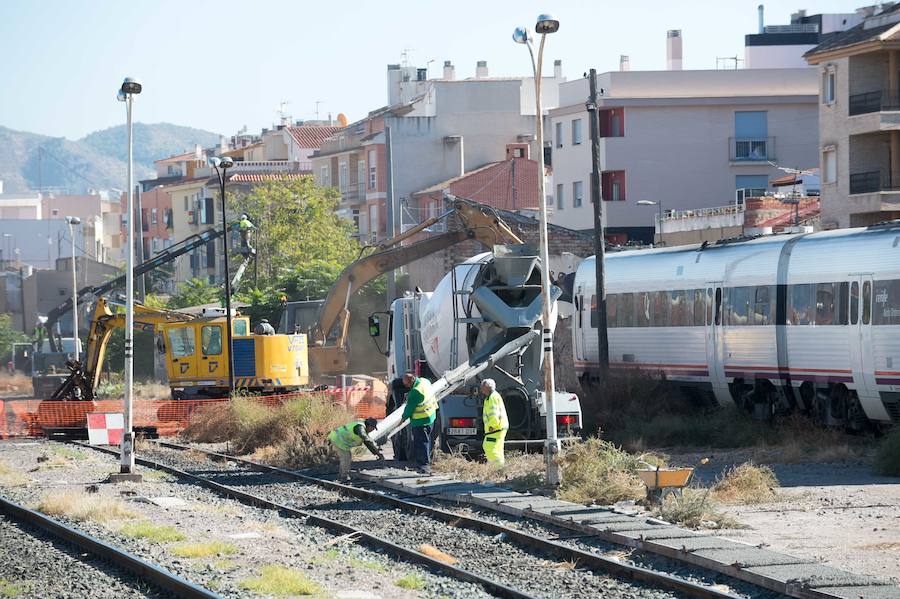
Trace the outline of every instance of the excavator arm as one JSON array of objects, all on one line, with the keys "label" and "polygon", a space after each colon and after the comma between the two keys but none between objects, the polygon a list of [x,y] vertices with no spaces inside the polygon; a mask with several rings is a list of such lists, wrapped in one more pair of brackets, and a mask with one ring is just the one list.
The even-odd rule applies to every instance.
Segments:
[{"label": "excavator arm", "polygon": [[[331,289],[320,311],[318,323],[313,332],[313,344],[309,349],[310,368],[317,374],[338,374],[346,372],[348,362],[349,302],[351,297],[370,281],[380,275],[472,238],[489,249],[498,244],[521,244],[522,240],[510,229],[493,208],[445,194],[445,201],[450,204],[450,210],[440,216],[429,219],[407,231],[376,246],[375,251],[362,257],[345,268]],[[462,225],[461,229],[443,233],[406,245],[400,243],[455,213]],[[336,345],[327,346],[327,339],[337,325],[339,329]]]},{"label": "excavator arm", "polygon": [[[73,361],[66,363],[71,373],[50,398],[54,400],[75,399],[93,400],[99,380],[108,343],[113,331],[125,327],[125,314],[113,313],[108,302],[103,298],[98,298],[89,329],[84,363]],[[174,311],[149,307],[135,304],[135,325],[144,328],[154,326],[161,323],[180,322],[191,320],[193,316]]]}]

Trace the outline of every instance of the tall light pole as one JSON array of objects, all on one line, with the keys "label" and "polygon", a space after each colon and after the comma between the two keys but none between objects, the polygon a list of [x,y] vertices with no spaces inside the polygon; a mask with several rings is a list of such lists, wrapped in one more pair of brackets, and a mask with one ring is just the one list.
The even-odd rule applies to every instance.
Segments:
[{"label": "tall light pole", "polygon": [[657,218],[659,233],[659,240],[658,245],[663,245],[662,230],[662,223],[663,213],[662,202],[658,200],[657,201],[647,200],[639,200],[636,205],[643,206],[658,206],[658,214]]},{"label": "tall light pole", "polygon": [[133,131],[132,112],[134,96],[141,93],[143,85],[136,79],[128,77],[123,81],[116,98],[126,104],[127,122],[127,152],[128,156],[127,173],[127,201],[126,214],[128,215],[126,265],[126,318],[124,336],[125,369],[124,412],[124,430],[121,448],[120,473],[119,477],[111,476],[112,480],[141,480],[141,476],[134,472],[134,439],[132,414],[134,362],[133,334],[134,324],[134,208],[133,163]]},{"label": "tall light pole", "polygon": [[520,27],[514,30],[513,41],[527,46],[531,59],[534,76],[536,112],[535,128],[538,159],[538,185],[541,271],[542,303],[542,331],[544,379],[544,389],[546,412],[546,435],[544,451],[546,471],[546,484],[549,488],[558,486],[561,478],[560,469],[556,459],[560,449],[558,440],[554,399],[555,389],[551,321],[551,292],[545,183],[545,167],[543,143],[543,120],[541,94],[542,61],[546,36],[559,30],[559,21],[553,15],[543,14],[536,19],[535,32],[541,35],[539,48],[536,60],[533,45],[533,38],[528,29]]},{"label": "tall light pole", "polygon": [[232,327],[231,292],[231,287],[228,257],[228,242],[226,208],[226,198],[225,194],[227,169],[234,165],[233,157],[215,157],[210,160],[210,164],[215,168],[220,182],[220,189],[223,235],[224,257],[224,276],[226,311],[227,344],[228,352],[228,369],[229,391],[233,392],[235,388],[234,381]]},{"label": "tall light pole", "polygon": [[72,296],[73,332],[75,359],[80,361],[80,340],[78,324],[78,300],[77,302],[78,293],[75,258],[76,247],[75,240],[74,227],[81,224],[80,218],[73,216],[66,216],[65,219],[69,226],[72,248],[71,256],[72,264],[72,279],[73,283]]}]

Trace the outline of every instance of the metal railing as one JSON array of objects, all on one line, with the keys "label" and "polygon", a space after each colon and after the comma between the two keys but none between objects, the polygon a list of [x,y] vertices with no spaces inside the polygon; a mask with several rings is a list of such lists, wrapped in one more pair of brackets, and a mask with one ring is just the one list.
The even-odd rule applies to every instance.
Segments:
[{"label": "metal railing", "polygon": [[[741,213],[745,211],[744,204],[730,204],[725,206],[711,207],[698,209],[684,210],[664,210],[661,221],[685,220],[685,219]],[[656,219],[659,221],[659,214]]]},{"label": "metal railing", "polygon": [[236,161],[229,171],[233,173],[242,172],[303,172],[312,170],[312,163],[309,161]]},{"label": "metal railing", "polygon": [[851,173],[849,179],[850,194],[857,194],[870,193],[882,191],[896,191],[900,190],[900,177],[894,178],[889,170],[875,170],[856,173]]},{"label": "metal railing", "polygon": [[775,137],[755,138],[733,137],[729,139],[729,159],[732,161],[766,161],[775,159]]},{"label": "metal railing", "polygon": [[793,23],[795,24],[783,25],[768,25],[764,27],[764,33],[775,33],[779,34],[792,33],[818,33],[820,27],[815,23]]},{"label": "metal railing", "polygon": [[881,90],[872,92],[850,95],[848,109],[850,117],[851,116],[883,111],[900,110],[900,92],[893,90]]}]

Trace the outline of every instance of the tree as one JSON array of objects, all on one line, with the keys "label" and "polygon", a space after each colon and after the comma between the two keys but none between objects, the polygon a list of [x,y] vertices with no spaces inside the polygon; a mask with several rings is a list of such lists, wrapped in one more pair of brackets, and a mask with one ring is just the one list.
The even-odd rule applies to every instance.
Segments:
[{"label": "tree", "polygon": [[221,291],[219,287],[210,283],[203,279],[193,278],[178,287],[175,294],[172,295],[169,302],[169,306],[174,309],[212,303],[219,301]]},{"label": "tree", "polygon": [[4,366],[11,359],[13,343],[26,342],[30,339],[22,332],[12,328],[11,314],[0,314],[0,361]]},{"label": "tree", "polygon": [[354,240],[352,222],[336,213],[341,197],[335,189],[316,186],[310,176],[297,179],[280,179],[265,182],[255,187],[248,194],[234,194],[229,198],[230,210],[236,214],[247,213],[257,228],[256,245],[261,289],[277,285],[281,277],[312,264],[318,264],[320,268],[341,268],[357,257],[360,245]]}]

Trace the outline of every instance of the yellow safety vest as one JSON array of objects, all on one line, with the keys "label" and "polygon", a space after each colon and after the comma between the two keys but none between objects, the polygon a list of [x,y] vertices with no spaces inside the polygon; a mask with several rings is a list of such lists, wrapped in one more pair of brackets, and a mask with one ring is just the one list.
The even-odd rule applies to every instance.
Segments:
[{"label": "yellow safety vest", "polygon": [[432,418],[436,412],[437,408],[437,402],[431,392],[431,383],[423,377],[418,377],[412,388],[423,396],[423,400],[415,407],[411,416],[411,420],[428,419]]},{"label": "yellow safety vest", "polygon": [[364,420],[355,420],[336,429],[329,434],[329,440],[342,450],[348,451],[354,447],[362,446],[364,439],[354,432],[357,425],[364,425]]},{"label": "yellow safety vest", "polygon": [[504,402],[501,395],[495,390],[485,400],[483,406],[483,419],[485,434],[487,435],[509,429],[509,424]]}]

